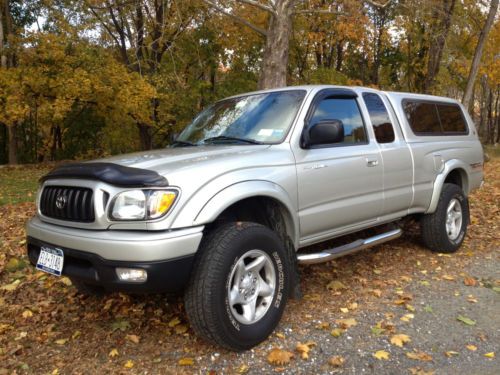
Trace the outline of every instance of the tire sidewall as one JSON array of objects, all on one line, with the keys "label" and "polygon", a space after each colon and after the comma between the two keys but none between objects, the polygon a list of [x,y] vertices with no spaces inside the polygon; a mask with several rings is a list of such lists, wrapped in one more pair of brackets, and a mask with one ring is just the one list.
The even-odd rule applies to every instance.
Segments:
[{"label": "tire sidewall", "polygon": [[[286,260],[286,252],[284,246],[274,232],[264,227],[253,227],[245,230],[231,243],[227,258],[226,258],[218,276],[218,284],[214,293],[217,315],[221,317],[220,328],[225,332],[225,336],[234,340],[236,346],[243,348],[249,348],[264,340],[274,330],[282,315],[289,293],[290,272],[289,264]],[[228,293],[231,283],[231,271],[243,254],[255,248],[266,253],[272,261],[276,276],[276,291],[271,304],[265,315],[255,323],[248,325],[240,323],[234,318],[229,305]]]}]

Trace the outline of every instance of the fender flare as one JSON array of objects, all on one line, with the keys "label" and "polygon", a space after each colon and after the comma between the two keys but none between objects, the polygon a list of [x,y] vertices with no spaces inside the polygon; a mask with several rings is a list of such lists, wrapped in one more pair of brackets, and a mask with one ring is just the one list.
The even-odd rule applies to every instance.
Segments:
[{"label": "fender flare", "polygon": [[424,213],[429,214],[434,213],[437,207],[440,195],[445,181],[450,172],[457,169],[463,170],[465,173],[465,181],[463,181],[463,188],[465,195],[468,195],[469,191],[468,183],[470,171],[470,166],[462,161],[457,159],[451,159],[444,163],[442,170],[436,177],[434,183],[432,195],[430,204],[428,210]]},{"label": "fender flare", "polygon": [[280,186],[272,182],[260,180],[251,180],[237,183],[226,187],[210,198],[201,209],[196,216],[193,222],[193,226],[202,225],[213,222],[223,211],[235,203],[247,198],[258,197],[267,197],[275,200],[282,205],[285,210],[284,215],[288,233],[296,248],[299,241],[299,225],[294,204],[286,191]]}]

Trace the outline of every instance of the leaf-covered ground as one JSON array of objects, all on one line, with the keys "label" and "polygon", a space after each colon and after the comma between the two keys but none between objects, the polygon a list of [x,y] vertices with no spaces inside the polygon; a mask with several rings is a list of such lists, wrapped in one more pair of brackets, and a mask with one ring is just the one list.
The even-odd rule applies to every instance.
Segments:
[{"label": "leaf-covered ground", "polygon": [[500,312],[499,230],[500,218],[500,160],[496,158],[486,164],[486,185],[471,197],[472,222],[464,247],[454,255],[433,254],[419,245],[417,225],[408,225],[404,238],[327,264],[301,267],[303,299],[290,301],[282,321],[272,337],[254,349],[244,353],[229,352],[203,342],[194,335],[186,320],[181,299],[162,296],[136,297],[115,294],[101,299],[78,295],[67,278],[57,278],[36,272],[26,263],[24,223],[34,212],[32,199],[40,167],[0,171],[0,280],[0,373],[72,373],[77,374],[100,373],[201,373],[205,374],[278,372],[304,374],[314,373],[467,374],[499,374]]}]

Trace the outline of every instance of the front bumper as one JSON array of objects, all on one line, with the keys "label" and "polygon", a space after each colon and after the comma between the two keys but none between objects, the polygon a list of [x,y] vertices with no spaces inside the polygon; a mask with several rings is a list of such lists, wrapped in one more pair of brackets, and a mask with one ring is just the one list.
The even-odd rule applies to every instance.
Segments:
[{"label": "front bumper", "polygon": [[[145,293],[174,292],[182,290],[189,279],[195,254],[201,241],[203,227],[196,227],[180,230],[161,232],[135,231],[116,231],[108,230],[102,231],[78,229],[58,226],[46,223],[35,217],[29,221],[26,228],[27,236],[28,253],[31,263],[36,264],[40,250],[41,244],[59,248],[64,252],[64,261],[63,274],[90,284],[99,285],[110,291],[120,291],[134,293]],[[144,283],[120,281],[116,273],[116,267],[145,269],[149,275]]]}]

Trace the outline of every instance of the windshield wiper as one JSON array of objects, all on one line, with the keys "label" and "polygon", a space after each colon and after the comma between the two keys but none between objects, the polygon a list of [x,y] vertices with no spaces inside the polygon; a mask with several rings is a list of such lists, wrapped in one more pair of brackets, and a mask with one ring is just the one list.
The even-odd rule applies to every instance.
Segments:
[{"label": "windshield wiper", "polygon": [[196,144],[186,141],[178,140],[174,140],[176,141],[172,142],[171,146],[176,147],[176,146],[181,147],[197,146],[196,145]]},{"label": "windshield wiper", "polygon": [[263,143],[252,139],[235,137],[229,136],[219,135],[221,136],[212,137],[208,138],[203,141],[204,143],[216,141],[235,141],[242,142],[250,144],[263,144]]}]

